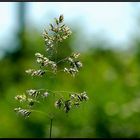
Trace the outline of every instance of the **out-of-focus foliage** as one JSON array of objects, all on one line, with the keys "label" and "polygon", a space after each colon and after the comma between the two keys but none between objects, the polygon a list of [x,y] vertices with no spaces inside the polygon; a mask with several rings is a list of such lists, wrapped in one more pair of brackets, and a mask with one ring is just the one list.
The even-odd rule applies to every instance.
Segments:
[{"label": "out-of-focus foliage", "polygon": [[[24,39],[25,45],[23,48],[15,50],[15,52],[11,54],[7,54],[0,62],[0,133],[0,137],[17,137],[21,138],[34,137],[49,137],[49,130],[50,120],[41,114],[37,113],[32,113],[30,118],[25,119],[16,115],[13,109],[19,105],[14,99],[14,95],[21,94],[28,88],[35,88],[46,87],[55,90],[80,91],[86,91],[89,97],[89,101],[81,105],[79,109],[74,109],[70,111],[68,115],[62,112],[56,111],[56,116],[53,125],[52,137],[66,137],[64,138],[73,137],[89,137],[87,138],[96,137],[102,137],[106,138],[115,137],[140,137],[140,121],[139,117],[140,113],[140,72],[139,74],[140,66],[140,41],[135,41],[134,47],[124,51],[118,51],[111,49],[103,49],[106,44],[94,45],[91,41],[92,47],[89,51],[82,52],[81,57],[83,63],[83,67],[76,78],[71,77],[61,73],[57,75],[57,81],[55,81],[56,78],[52,77],[40,78],[32,78],[24,73],[30,67],[34,67],[36,66],[34,54],[37,52],[44,54],[45,50],[44,42],[42,36],[35,29],[28,27],[25,33]],[[71,54],[72,50],[71,45],[74,39],[72,36],[70,39],[66,40],[60,48],[59,57],[60,59],[69,54]],[[47,112],[49,108],[47,103],[40,107]]]}]

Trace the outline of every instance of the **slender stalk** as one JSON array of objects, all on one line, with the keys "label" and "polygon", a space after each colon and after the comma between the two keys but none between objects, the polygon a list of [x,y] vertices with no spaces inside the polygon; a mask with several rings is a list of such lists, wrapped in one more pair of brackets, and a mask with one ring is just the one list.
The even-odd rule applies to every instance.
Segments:
[{"label": "slender stalk", "polygon": [[53,119],[51,117],[51,119],[50,122],[51,120],[50,125],[50,137],[51,139],[52,131],[52,125]]},{"label": "slender stalk", "polygon": [[40,90],[45,91],[49,91],[53,93],[63,92],[66,93],[76,93],[76,92],[64,91],[55,91],[47,89],[37,89],[37,91],[42,91]]},{"label": "slender stalk", "polygon": [[[53,118],[51,118],[50,121],[50,138],[53,138],[51,137],[52,135],[52,126]],[[57,59],[57,54],[58,42],[56,42],[55,54],[54,58],[55,56],[55,60],[54,60],[56,63]],[[54,101],[55,99],[55,93],[53,97],[54,97]],[[53,106],[53,101],[52,104]]]},{"label": "slender stalk", "polygon": [[67,60],[68,57],[67,57],[63,59],[62,59],[57,62],[57,64],[63,61]]},{"label": "slender stalk", "polygon": [[30,110],[33,112],[41,113],[42,114],[48,117],[49,117],[49,115],[42,111],[36,110]]}]

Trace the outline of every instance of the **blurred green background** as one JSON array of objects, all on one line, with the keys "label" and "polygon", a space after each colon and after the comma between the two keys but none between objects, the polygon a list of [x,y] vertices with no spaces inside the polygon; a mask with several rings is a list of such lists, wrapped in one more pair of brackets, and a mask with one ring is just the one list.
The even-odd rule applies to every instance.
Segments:
[{"label": "blurred green background", "polygon": [[[56,115],[53,124],[53,128],[52,137],[57,138],[75,138],[73,137],[82,138],[103,138],[124,137],[129,138],[136,137],[136,138],[140,137],[140,63],[140,38],[138,33],[139,29],[139,17],[137,17],[137,27],[133,28],[134,33],[129,42],[129,47],[125,49],[120,49],[108,42],[104,40],[99,36],[95,39],[89,41],[86,36],[79,38],[82,28],[76,24],[69,25],[73,32],[71,37],[63,42],[61,48],[58,58],[62,58],[74,51],[81,51],[81,60],[83,63],[83,67],[75,78],[69,76],[65,74],[61,73],[55,77],[33,78],[25,74],[25,70],[29,68],[33,68],[36,66],[34,53],[39,52],[45,54],[45,45],[41,34],[37,28],[31,23],[25,24],[26,19],[25,16],[26,8],[25,3],[16,3],[17,7],[17,19],[18,30],[13,34],[14,38],[13,49],[6,51],[0,61],[0,138],[6,137],[19,138],[45,138],[49,137],[49,130],[50,120],[41,114],[36,113],[32,113],[28,119],[24,119],[16,115],[14,108],[19,106],[19,104],[14,98],[15,95],[24,93],[26,89],[35,88],[47,88],[55,90],[77,91],[79,92],[86,91],[89,97],[89,101],[84,103],[77,109],[71,110],[68,115],[60,111],[56,110]],[[48,112],[50,103],[51,102],[44,104],[40,109]],[[85,44],[86,50],[82,49],[79,49],[81,41]],[[51,15],[51,19],[48,23],[52,22],[54,15]],[[78,37],[79,42],[75,43]],[[6,42],[9,41],[5,39]]]}]

